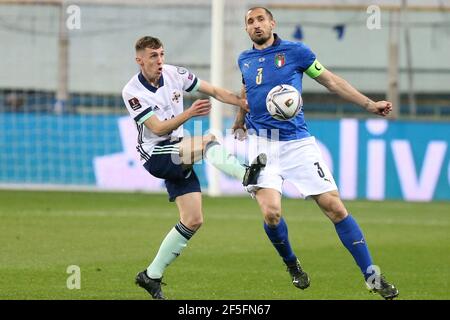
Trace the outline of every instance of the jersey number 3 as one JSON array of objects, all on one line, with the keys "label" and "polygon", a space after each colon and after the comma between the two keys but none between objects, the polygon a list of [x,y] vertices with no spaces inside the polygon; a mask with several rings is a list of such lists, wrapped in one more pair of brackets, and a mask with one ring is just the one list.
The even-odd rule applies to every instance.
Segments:
[{"label": "jersey number 3", "polygon": [[257,71],[256,80],[256,84],[259,85],[262,83],[263,73],[263,68],[258,68]]}]

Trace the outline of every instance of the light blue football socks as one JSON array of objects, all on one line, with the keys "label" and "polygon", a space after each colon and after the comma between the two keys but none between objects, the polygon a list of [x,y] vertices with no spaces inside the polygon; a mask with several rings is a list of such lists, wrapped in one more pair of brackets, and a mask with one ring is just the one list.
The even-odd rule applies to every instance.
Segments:
[{"label": "light blue football socks", "polygon": [[221,144],[215,141],[211,141],[206,147],[204,152],[204,156],[206,160],[218,169],[223,172],[230,176],[242,181],[245,174],[246,170],[244,166],[240,164],[239,160],[233,155],[228,152]]},{"label": "light blue football socks", "polygon": [[194,235],[195,231],[192,230],[183,225],[180,220],[176,226],[171,229],[162,242],[156,256],[152,262],[147,269],[147,276],[153,279],[157,279],[161,278],[166,268],[180,255],[182,251],[187,245],[188,240]]}]

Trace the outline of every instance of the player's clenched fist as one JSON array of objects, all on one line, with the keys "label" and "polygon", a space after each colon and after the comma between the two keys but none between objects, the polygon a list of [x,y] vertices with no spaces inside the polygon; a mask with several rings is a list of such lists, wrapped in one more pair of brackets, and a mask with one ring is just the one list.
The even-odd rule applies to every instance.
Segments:
[{"label": "player's clenched fist", "polygon": [[370,101],[367,105],[367,111],[368,111],[381,116],[387,116],[392,110],[392,103],[387,101],[382,101],[374,102]]}]

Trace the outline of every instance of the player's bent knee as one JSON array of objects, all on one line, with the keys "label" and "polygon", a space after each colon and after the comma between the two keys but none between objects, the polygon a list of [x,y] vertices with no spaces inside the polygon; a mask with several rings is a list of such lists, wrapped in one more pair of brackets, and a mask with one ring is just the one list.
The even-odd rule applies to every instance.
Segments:
[{"label": "player's bent knee", "polygon": [[268,215],[270,216],[265,216],[265,218],[264,220],[267,225],[272,226],[277,226],[279,224],[281,217],[281,215]]},{"label": "player's bent knee", "polygon": [[202,140],[202,148],[204,153],[206,153],[206,150],[211,146],[218,144],[216,137],[212,134],[207,134],[209,135],[205,135]]},{"label": "player's bent knee", "polygon": [[203,137],[203,144],[205,145],[209,143],[209,142],[216,141],[217,139],[215,135],[210,133],[208,134]]},{"label": "player's bent knee", "polygon": [[334,201],[332,201],[331,206],[331,208],[335,215],[337,219],[344,219],[348,214],[348,213],[344,205],[340,199],[338,198]]},{"label": "player's bent knee", "polygon": [[347,217],[348,215],[349,214],[345,211],[337,211],[339,212],[334,212],[330,219],[331,219],[333,223],[337,223],[341,221]]},{"label": "player's bent knee", "polygon": [[322,194],[314,198],[319,206],[322,210],[328,217],[333,223],[337,223],[347,217],[348,213],[346,209],[337,192],[335,191]]},{"label": "player's bent knee", "polygon": [[201,217],[197,218],[191,218],[186,220],[183,224],[185,224],[185,226],[191,230],[195,231],[197,230],[202,226],[203,222],[203,218]]},{"label": "player's bent knee", "polygon": [[270,205],[263,205],[261,206],[262,214],[263,212],[265,222],[270,225],[277,225],[279,222],[281,218],[281,210],[278,206]]},{"label": "player's bent knee", "polygon": [[337,223],[347,217],[348,213],[344,206],[341,204],[337,203],[333,203],[326,211],[327,214],[330,219],[333,223]]}]

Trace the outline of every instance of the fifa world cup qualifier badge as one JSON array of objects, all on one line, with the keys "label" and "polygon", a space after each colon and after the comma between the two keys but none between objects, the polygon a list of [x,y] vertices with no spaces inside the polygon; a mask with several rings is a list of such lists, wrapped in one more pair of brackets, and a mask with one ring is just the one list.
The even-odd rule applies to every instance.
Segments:
[{"label": "fifa world cup qualifier badge", "polygon": [[284,53],[280,53],[276,54],[275,58],[274,62],[275,60],[275,66],[276,64],[277,68],[279,68],[283,67],[285,64],[285,57]]},{"label": "fifa world cup qualifier badge", "polygon": [[141,105],[139,101],[136,97],[131,98],[133,99],[128,100],[129,103],[131,108],[135,111],[139,109],[140,107],[141,109]]}]

